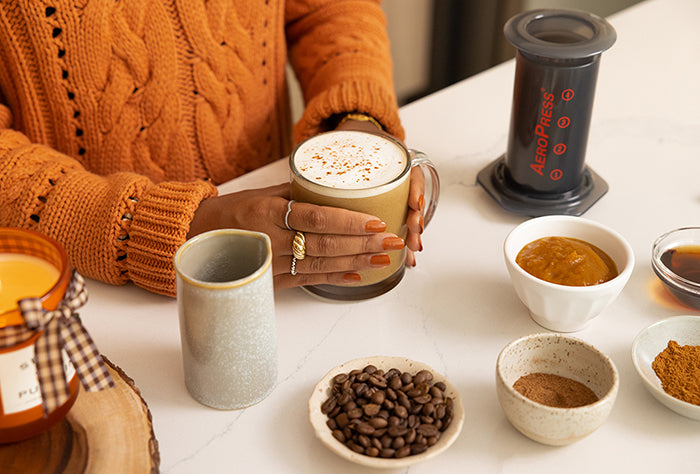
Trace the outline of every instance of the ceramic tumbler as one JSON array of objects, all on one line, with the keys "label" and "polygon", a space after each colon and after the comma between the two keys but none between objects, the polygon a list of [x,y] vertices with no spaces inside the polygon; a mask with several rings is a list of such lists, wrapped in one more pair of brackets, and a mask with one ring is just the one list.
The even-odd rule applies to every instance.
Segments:
[{"label": "ceramic tumbler", "polygon": [[194,399],[203,404],[217,409],[240,409],[262,401],[272,391],[277,375],[277,345],[272,270],[272,252],[270,239],[266,234],[233,229],[220,229],[201,234],[189,240],[180,247],[174,258],[177,281],[177,300],[185,382],[188,391]]}]

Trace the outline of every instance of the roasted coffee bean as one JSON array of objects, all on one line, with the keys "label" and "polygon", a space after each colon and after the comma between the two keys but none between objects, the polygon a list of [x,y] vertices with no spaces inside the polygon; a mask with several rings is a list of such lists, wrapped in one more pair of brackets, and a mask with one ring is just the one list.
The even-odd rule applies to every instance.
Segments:
[{"label": "roasted coffee bean", "polygon": [[358,397],[363,395],[363,393],[370,387],[365,383],[358,383],[354,388],[355,393]]},{"label": "roasted coffee bean", "polygon": [[401,448],[396,450],[394,457],[398,458],[402,458],[407,456],[411,454],[411,447],[407,445],[406,445]]},{"label": "roasted coffee bean", "polygon": [[373,392],[370,399],[372,403],[374,403],[378,405],[382,405],[386,399],[386,393],[383,391],[378,391],[380,390]]},{"label": "roasted coffee bean", "polygon": [[388,433],[386,434],[380,438],[382,445],[382,449],[391,447],[390,446],[393,441],[393,439]]},{"label": "roasted coffee bean", "polygon": [[380,456],[384,458],[389,458],[394,457],[395,453],[395,450],[390,448],[385,448],[380,451]]},{"label": "roasted coffee bean", "polygon": [[424,436],[425,437],[435,436],[438,432],[438,430],[434,425],[430,424],[420,424],[416,429],[417,433]]},{"label": "roasted coffee bean", "polygon": [[397,426],[392,426],[387,429],[387,434],[393,438],[405,435],[408,431],[409,430],[405,427]]},{"label": "roasted coffee bean", "polygon": [[341,413],[335,418],[336,424],[337,422],[338,427],[343,428],[348,425],[349,421],[349,419],[347,413]]},{"label": "roasted coffee bean", "polygon": [[371,446],[371,441],[369,437],[363,434],[359,435],[357,439],[359,444],[365,448],[365,449]]},{"label": "roasted coffee bean", "polygon": [[414,402],[415,402],[421,405],[421,406],[431,401],[432,399],[431,395],[429,394],[425,394],[414,398]]},{"label": "roasted coffee bean", "polygon": [[403,406],[400,405],[400,406],[395,407],[395,410],[394,410],[396,414],[399,418],[407,418],[408,414],[408,410]]},{"label": "roasted coffee bean", "polygon": [[446,406],[444,405],[438,405],[435,409],[435,416],[439,419],[441,419],[445,417],[446,411]]},{"label": "roasted coffee bean", "polygon": [[404,437],[405,441],[405,443],[409,445],[415,442],[415,441],[417,434],[415,430],[412,427]]},{"label": "roasted coffee bean", "polygon": [[337,403],[337,397],[333,396],[333,397],[327,399],[321,406],[321,411],[323,414],[327,414],[333,410],[336,407]]},{"label": "roasted coffee bean", "polygon": [[369,420],[369,423],[376,429],[383,428],[387,426],[389,422],[385,419],[378,417],[374,417]]},{"label": "roasted coffee bean", "polygon": [[335,385],[340,384],[342,385],[349,377],[349,375],[345,373],[341,373],[336,375],[333,379],[333,384]]},{"label": "roasted coffee bean", "polygon": [[356,380],[359,382],[365,382],[370,378],[370,374],[366,372],[362,372],[356,376]]},{"label": "roasted coffee bean", "polygon": [[416,455],[426,451],[428,447],[428,445],[427,444],[423,445],[417,444],[412,444],[410,448],[411,454]]},{"label": "roasted coffee bean", "polygon": [[353,451],[373,457],[402,457],[423,452],[438,441],[442,432],[448,427],[454,416],[454,402],[444,392],[446,388],[444,382],[432,384],[433,376],[429,371],[419,371],[415,376],[392,367],[386,372],[368,364],[362,370],[355,369],[346,374],[337,374],[333,379],[330,389],[331,395],[322,403],[321,411],[328,416],[327,425],[334,437]]},{"label": "roasted coffee bean", "polygon": [[375,429],[372,425],[366,422],[362,422],[357,425],[355,429],[359,433],[366,435],[370,435],[374,433]]},{"label": "roasted coffee bean", "polygon": [[337,430],[333,430],[332,433],[333,437],[335,438],[342,443],[345,443],[346,438],[342,431],[335,429]]},{"label": "roasted coffee bean", "polygon": [[364,454],[371,457],[377,457],[379,454],[380,450],[376,447],[370,447],[366,449]]},{"label": "roasted coffee bean", "polygon": [[339,396],[337,400],[337,404],[341,406],[343,406],[347,403],[351,401],[352,401],[352,395],[348,392],[344,392],[339,395]]},{"label": "roasted coffee bean", "polygon": [[358,444],[357,444],[351,440],[346,443],[347,446],[352,450],[358,453],[363,454],[364,452],[364,448]]}]

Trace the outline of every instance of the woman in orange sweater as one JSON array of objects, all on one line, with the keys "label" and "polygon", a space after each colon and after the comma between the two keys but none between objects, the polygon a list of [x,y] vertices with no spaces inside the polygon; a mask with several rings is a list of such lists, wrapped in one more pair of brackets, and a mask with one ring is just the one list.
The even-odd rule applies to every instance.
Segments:
[{"label": "woman in orange sweater", "polygon": [[[297,263],[297,276],[290,275],[293,233],[284,224],[289,192],[288,184],[218,196],[215,186],[287,155],[293,142],[335,127],[347,113],[358,112],[374,119],[386,132],[403,139],[392,82],[391,61],[384,17],[377,0],[206,0],[112,0],[18,0],[0,5],[0,226],[31,228],[57,239],[66,249],[75,268],[86,276],[113,284],[132,282],[149,290],[170,295],[176,294],[172,256],[187,238],[212,228],[232,227],[266,232],[273,241],[275,287],[356,281],[357,270],[384,262],[384,251],[405,245],[401,239],[386,232],[373,216],[297,203],[289,217],[290,226],[306,232],[308,258]],[[420,249],[422,191],[420,179],[413,180],[406,244],[413,252]],[[303,116],[292,130],[285,69],[289,59],[301,85],[306,104]],[[347,242],[343,252],[330,252],[322,235]],[[375,128],[374,121],[344,121],[343,128]],[[327,224],[324,229],[310,227],[321,218]],[[411,251],[407,262],[415,264]]]}]

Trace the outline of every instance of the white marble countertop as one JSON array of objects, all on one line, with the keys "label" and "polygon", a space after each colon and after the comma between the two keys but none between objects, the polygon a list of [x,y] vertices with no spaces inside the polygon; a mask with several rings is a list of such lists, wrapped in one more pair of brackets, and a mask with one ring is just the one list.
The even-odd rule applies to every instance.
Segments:
[{"label": "white marble countertop", "polygon": [[[700,423],[680,416],[660,404],[645,390],[631,363],[631,340],[647,325],[674,315],[697,313],[676,303],[662,291],[650,265],[651,244],[658,235],[673,228],[700,224],[700,92],[697,85],[700,74],[700,3],[695,0],[651,0],[609,18],[619,35],[615,45],[603,54],[586,161],[610,185],[610,191],[583,216],[615,228],[630,241],[638,262],[629,282],[617,300],[585,329],[573,334],[609,354],[620,372],[621,384],[616,404],[607,422],[592,435],[572,445],[557,448],[540,445],[517,432],[506,419],[496,399],[494,373],[497,355],[507,343],[524,335],[547,331],[532,321],[511,286],[502,256],[502,242],[509,231],[526,218],[505,213],[476,183],[477,172],[505,151],[515,63],[508,62],[407,106],[401,112],[409,146],[428,152],[440,171],[443,189],[439,208],[423,239],[425,250],[397,288],[374,300],[351,304],[330,304],[316,300],[297,288],[276,294],[279,372],[277,385],[271,395],[258,405],[239,411],[220,411],[201,406],[188,395],[183,380],[176,302],[131,286],[117,288],[88,280],[90,299],[80,314],[101,351],[135,380],[151,410],[161,456],[162,473],[289,473],[366,472],[329,451],[314,437],[307,415],[307,400],[316,382],[331,368],[350,359],[378,354],[404,356],[425,362],[452,380],[464,400],[466,415],[464,429],[453,446],[437,458],[401,471],[415,473],[452,472],[488,473],[555,472],[699,472]],[[278,162],[224,186],[224,191],[287,179],[283,162]]]}]

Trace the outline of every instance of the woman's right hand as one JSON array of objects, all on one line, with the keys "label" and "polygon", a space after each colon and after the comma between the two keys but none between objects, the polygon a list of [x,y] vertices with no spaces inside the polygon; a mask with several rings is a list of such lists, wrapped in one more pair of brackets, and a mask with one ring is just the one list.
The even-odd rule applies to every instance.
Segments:
[{"label": "woman's right hand", "polygon": [[[394,234],[385,232],[386,224],[374,216],[343,209],[296,202],[291,205],[291,211],[287,217],[289,198],[289,183],[275,186],[222,195],[204,200],[195,213],[187,237],[192,237],[206,231],[222,228],[236,228],[266,233],[272,241],[273,259],[273,270],[275,290],[296,286],[326,284],[340,285],[360,282],[360,276],[357,272],[361,270],[386,267],[391,262],[386,251],[404,248],[404,240]],[[306,259],[295,261],[296,276],[291,274],[292,262],[292,246],[296,230],[305,234]],[[291,230],[286,227],[285,216]]]}]

